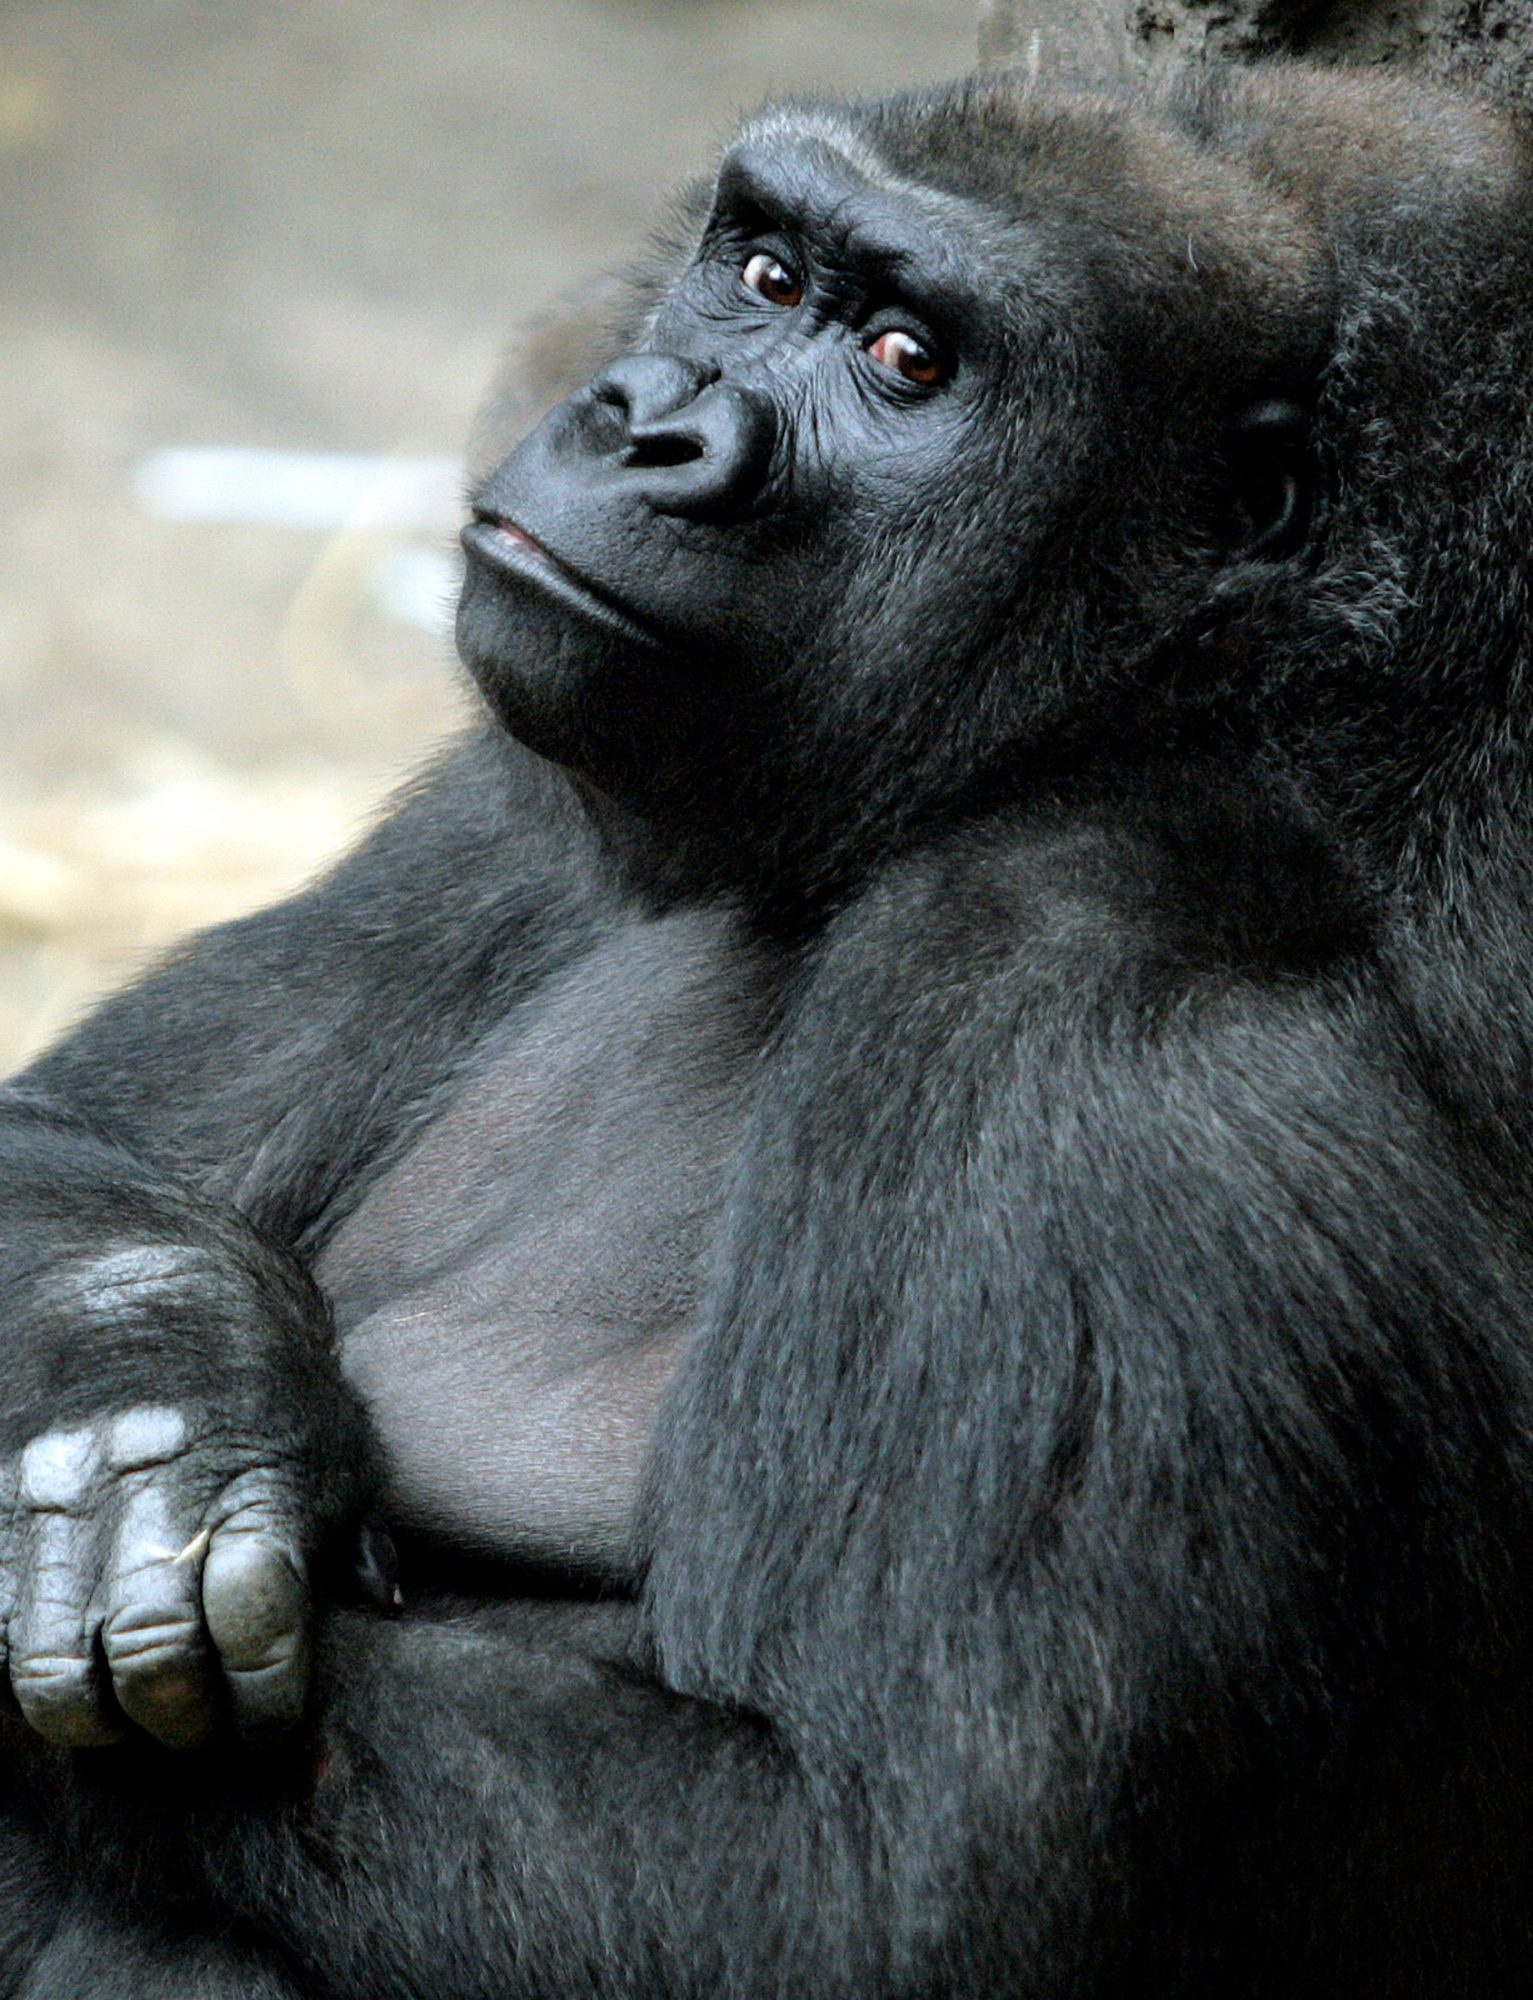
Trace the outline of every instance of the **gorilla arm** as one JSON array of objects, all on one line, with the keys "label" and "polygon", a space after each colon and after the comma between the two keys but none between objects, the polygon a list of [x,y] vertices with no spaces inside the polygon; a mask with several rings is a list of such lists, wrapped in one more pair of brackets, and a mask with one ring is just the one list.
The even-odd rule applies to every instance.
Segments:
[{"label": "gorilla arm", "polygon": [[[1284,1905],[1284,1866],[1327,1884],[1346,1832],[1307,1819],[1321,1732],[1333,1804],[1369,1727],[1387,1734],[1431,1686],[1481,1672],[1499,1648],[1525,1516],[1525,1387],[1491,1229],[1445,1167],[1451,1144],[1390,1054],[1386,1017],[1344,955],[1304,976],[1229,965],[1228,938],[1138,837],[1098,823],[973,839],[909,868],[840,919],[795,1019],[747,1149],[716,1316],[682,1363],[652,1468],[651,1566],[633,1647],[587,1607],[404,1621],[346,1620],[326,1678],[316,1779],[274,1800],[215,1773],[212,1798],[160,1805],[129,1779],[119,1847],[141,1880],[189,1880],[346,2000],[447,1989],[458,1996],[644,1994],[1111,1992],[1243,1936]],[[1317,1966],[1389,1943],[1350,1905]],[[113,1852],[113,1799],[89,1797],[81,1824],[97,1861]],[[1430,1855],[1389,1841],[1388,1863],[1440,1883],[1448,1830]],[[1233,860],[1216,894],[1239,901]]]},{"label": "gorilla arm", "polygon": [[[0,1388],[0,1481],[16,1515],[6,1537],[1,1594],[12,1682],[35,1726],[62,1743],[101,1742],[121,1726],[101,1682],[94,1634],[103,1633],[116,1703],[166,1742],[197,1740],[210,1728],[210,1671],[221,1661],[246,1721],[293,1713],[303,1697],[301,1576],[327,1534],[356,1520],[374,1476],[368,1439],[335,1364],[329,1310],[295,1253],[321,1241],[331,1211],[459,1055],[483,1010],[493,1018],[589,927],[569,850],[519,817],[519,753],[496,737],[473,743],[325,882],[287,906],[211,933],[154,978],[120,996],[19,1081],[0,1115],[0,1295],[8,1331]],[[285,1657],[269,1704],[256,1694],[276,1647]]]}]

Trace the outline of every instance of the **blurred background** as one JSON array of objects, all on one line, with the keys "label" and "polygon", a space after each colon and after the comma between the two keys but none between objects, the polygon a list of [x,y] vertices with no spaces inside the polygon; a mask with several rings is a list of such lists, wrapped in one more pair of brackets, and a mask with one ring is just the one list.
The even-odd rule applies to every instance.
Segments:
[{"label": "blurred background", "polygon": [[282,894],[353,837],[379,799],[464,714],[448,634],[461,449],[509,333],[580,284],[633,256],[671,189],[708,160],[738,115],[775,89],[880,87],[956,73],[973,60],[974,0],[301,0],[0,0],[0,1070],[8,1069],[180,932]]}]

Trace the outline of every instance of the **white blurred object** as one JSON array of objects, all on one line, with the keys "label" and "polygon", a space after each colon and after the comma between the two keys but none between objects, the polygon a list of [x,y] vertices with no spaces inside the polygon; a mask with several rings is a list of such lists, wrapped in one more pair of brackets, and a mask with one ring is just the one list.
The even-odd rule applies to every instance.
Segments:
[{"label": "white blurred object", "polygon": [[406,529],[447,530],[463,517],[462,470],[457,459],[291,452],[244,446],[166,447],[147,455],[134,470],[134,490],[149,512],[167,520],[240,523],[323,530]]},{"label": "white blurred object", "polygon": [[462,558],[439,549],[403,548],[383,557],[373,568],[368,583],[369,596],[376,607],[387,616],[438,636],[452,632],[454,611],[463,576]]}]

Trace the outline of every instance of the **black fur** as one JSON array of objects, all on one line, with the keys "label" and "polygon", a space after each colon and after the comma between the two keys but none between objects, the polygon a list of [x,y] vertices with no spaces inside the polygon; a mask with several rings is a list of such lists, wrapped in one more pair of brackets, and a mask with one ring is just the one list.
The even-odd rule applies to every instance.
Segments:
[{"label": "black fur", "polygon": [[[12,1798],[0,1830],[0,1991],[39,2000],[949,1997],[1524,1994],[1533,1980],[1528,1761],[1533,1067],[1532,186],[1522,132],[1474,103],[1396,83],[1271,70],[1157,100],[1053,97],[1005,76],[883,102],[774,113],[731,152],[710,217],[637,314],[636,350],[568,403],[478,490],[460,640],[491,713],[332,876],[287,906],[215,932],[100,1013],[17,1083],[0,1150],[11,1673],[27,1716],[4,1724]],[[380,1516],[403,1538],[406,1611],[338,1608],[356,1523]],[[874,350],[892,328],[938,357],[937,381],[898,378]],[[777,303],[740,279],[756,253],[778,261]]]}]

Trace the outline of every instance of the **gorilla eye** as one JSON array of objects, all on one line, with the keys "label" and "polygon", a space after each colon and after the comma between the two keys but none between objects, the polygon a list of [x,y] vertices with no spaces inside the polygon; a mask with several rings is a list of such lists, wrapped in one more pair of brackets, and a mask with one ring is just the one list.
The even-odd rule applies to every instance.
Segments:
[{"label": "gorilla eye", "polygon": [[900,328],[881,333],[871,342],[866,350],[875,361],[907,380],[922,387],[936,386],[943,378],[944,371],[941,363],[928,347],[914,335]]},{"label": "gorilla eye", "polygon": [[774,305],[784,308],[796,307],[803,297],[803,284],[794,272],[768,253],[756,252],[748,261],[741,272],[742,283]]}]

